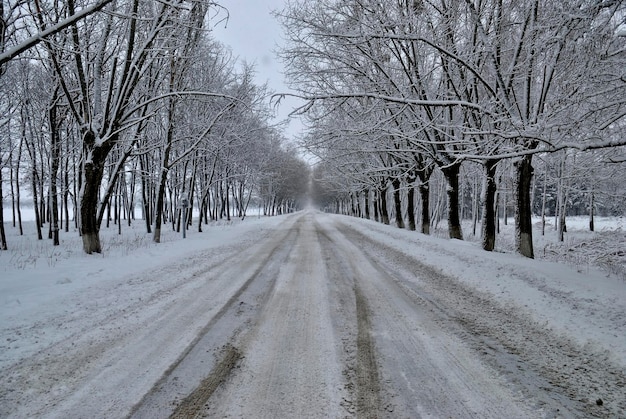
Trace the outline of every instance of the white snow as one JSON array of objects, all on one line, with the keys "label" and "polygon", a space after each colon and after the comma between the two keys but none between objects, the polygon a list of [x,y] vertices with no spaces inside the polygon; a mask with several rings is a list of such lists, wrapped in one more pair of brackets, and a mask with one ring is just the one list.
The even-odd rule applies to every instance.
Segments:
[{"label": "white snow", "polygon": [[[102,287],[103,296],[120,283],[126,283],[129,277],[155,271],[160,268],[179,264],[196,253],[222,248],[226,252],[227,246],[248,240],[280,223],[279,218],[248,218],[244,221],[220,221],[209,227],[204,226],[205,233],[187,230],[187,239],[182,240],[182,233],[173,232],[170,226],[163,226],[161,244],[152,243],[152,234],[145,233],[145,224],[139,219],[130,227],[122,225],[122,235],[117,235],[117,226],[101,230],[102,254],[87,255],[82,250],[82,243],[76,232],[61,233],[61,246],[53,247],[50,240],[37,241],[34,224],[31,220],[24,223],[24,236],[18,236],[18,230],[5,223],[8,234],[9,251],[0,253],[0,316],[3,328],[7,326],[6,320],[10,318],[26,323],[36,323],[38,314],[44,316],[61,311],[66,312],[67,307],[58,307],[50,303],[71,297],[75,298],[95,287]],[[5,221],[11,215],[5,209]],[[44,238],[47,233],[47,225],[43,230]],[[28,212],[25,217],[30,218]]]},{"label": "white snow", "polygon": [[[388,227],[369,221],[352,219],[349,223],[366,232],[365,223],[369,228],[368,235],[380,242],[418,258],[424,263],[435,267],[443,273],[456,278],[478,290],[497,296],[502,304],[510,305],[531,315],[537,323],[566,335],[583,345],[591,344],[610,352],[612,357],[622,365],[626,367],[626,281],[623,276],[612,275],[594,266],[578,264],[574,265],[543,260],[532,260],[513,253],[484,252],[476,242],[452,240],[426,236],[413,232]],[[604,220],[604,229],[611,233],[621,230],[621,218],[609,221]],[[614,250],[625,251],[624,233],[620,233],[621,241],[608,243],[617,246]],[[582,227],[584,222],[570,222],[568,228],[572,231]],[[547,236],[535,241],[547,246]],[[589,237],[589,232],[576,232],[583,237]],[[550,243],[556,247],[558,243]]]},{"label": "white snow", "polygon": [[[123,392],[129,404],[116,407],[123,416],[159,379],[162,372],[177,359],[213,314],[208,306],[205,317],[195,318],[191,306],[198,297],[213,305],[229,298],[230,288],[200,291],[202,274],[210,272],[212,264],[250,248],[286,222],[286,217],[250,218],[204,226],[204,232],[188,231],[186,239],[167,228],[162,231],[162,244],[154,244],[140,219],[132,227],[122,226],[122,235],[117,235],[117,225],[101,232],[104,251],[103,255],[84,255],[76,232],[61,233],[61,246],[53,247],[50,240],[37,241],[32,221],[25,223],[25,236],[20,237],[8,221],[11,214],[4,212],[10,250],[0,252],[0,371],[30,359],[33,355],[56,356],[54,348],[68,339],[76,339],[78,344],[102,345],[102,369],[115,360],[115,349],[108,346],[113,338],[121,345],[134,345],[123,365],[106,373],[93,369],[109,382],[98,390]],[[568,260],[558,249],[569,247],[580,250],[579,243],[611,237],[610,247],[617,253],[626,251],[621,219],[599,220],[597,233],[584,232],[585,219],[568,221],[568,243],[556,244],[556,233],[543,237],[535,231],[537,260],[526,259],[508,251],[512,232],[511,225],[498,238],[500,252],[483,252],[477,240],[460,241],[428,236],[365,220],[343,217],[342,222],[349,224],[373,239],[408,254],[480,291],[494,295],[502,304],[527,313],[538,323],[583,344],[604,352],[617,363],[626,368],[626,283],[622,272],[603,270],[582,256]],[[39,398],[36,406],[58,403],[56,388],[50,376],[64,370],[60,368],[29,377],[0,377],[0,417],[8,413],[2,407],[11,396],[11,388],[20,380],[43,386],[50,385],[50,391],[32,390]],[[187,309],[177,321],[168,322],[176,330],[157,330],[158,319],[172,303]],[[11,400],[18,416],[27,417],[42,412],[31,410],[27,401]],[[139,385],[123,385],[129,368],[143,368]],[[93,362],[86,356],[83,360],[74,358],[56,361],[70,368],[72,362]],[[71,408],[71,401],[64,400],[66,410]],[[541,260],[549,256],[562,261]],[[163,296],[172,294],[171,302]],[[73,383],[56,383],[65,387]],[[233,278],[233,290],[238,285]]]}]

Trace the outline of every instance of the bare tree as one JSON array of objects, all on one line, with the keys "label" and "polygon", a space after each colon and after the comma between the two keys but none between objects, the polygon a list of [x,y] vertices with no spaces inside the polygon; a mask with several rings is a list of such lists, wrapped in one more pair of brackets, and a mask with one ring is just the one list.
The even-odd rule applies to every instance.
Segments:
[{"label": "bare tree", "polygon": [[[21,2],[17,1],[13,3],[9,1],[6,6],[4,0],[0,6],[0,76],[3,72],[3,68],[6,63],[45,40],[63,30],[83,19],[101,10],[114,0],[99,0],[90,5],[85,6],[79,10],[73,10],[67,18],[51,26],[46,28],[24,40],[16,40],[16,45],[6,50],[7,39],[13,36],[7,36],[8,22],[5,13],[10,17],[15,9],[16,10],[22,7]],[[40,2],[36,0],[35,5],[36,9],[41,9]]]},{"label": "bare tree", "polygon": [[[462,161],[469,160],[480,162],[484,166],[485,185],[483,197],[483,247],[488,251],[495,247],[495,201],[497,194],[496,170],[502,160],[512,160],[515,168],[516,224],[516,248],[522,255],[533,257],[531,213],[533,175],[532,156],[537,153],[573,147],[583,150],[624,145],[619,139],[624,126],[623,76],[624,48],[616,29],[624,12],[624,3],[617,1],[581,3],[576,1],[529,0],[520,2],[498,0],[477,2],[454,0],[440,3],[403,1],[382,4],[374,1],[319,1],[291,3],[281,15],[290,44],[284,51],[293,83],[307,103],[299,111],[312,115],[311,122],[314,126],[322,115],[346,111],[346,105],[357,99],[377,104],[381,109],[392,104],[403,110],[390,113],[395,125],[376,121],[370,124],[371,128],[394,138],[386,152],[410,166],[411,156],[436,163],[447,179],[449,233],[451,237],[462,237],[459,215],[459,178]],[[611,94],[599,85],[598,80],[611,84]],[[377,152],[368,143],[360,148]],[[579,63],[581,52],[585,62]],[[400,138],[406,143],[398,147]]]},{"label": "bare tree", "polygon": [[[113,149],[121,145],[126,130],[142,121],[142,110],[154,101],[173,96],[174,92],[168,92],[161,96],[146,98],[138,95],[139,87],[146,83],[150,66],[162,64],[162,59],[171,50],[170,45],[177,36],[176,26],[195,28],[203,24],[206,12],[211,3],[195,3],[189,8],[181,1],[170,3],[156,3],[134,0],[128,3],[128,10],[119,10],[88,21],[75,22],[69,25],[69,60],[64,60],[57,49],[52,50],[53,63],[61,81],[61,85],[81,135],[83,148],[82,181],[80,192],[80,225],[84,249],[86,253],[102,252],[98,234],[98,199],[107,158]],[[70,17],[76,13],[75,0],[70,0],[66,6]],[[100,40],[92,42],[95,27],[99,28]],[[138,18],[140,15],[153,17],[151,19]],[[74,95],[74,91],[80,92],[79,96]]]}]

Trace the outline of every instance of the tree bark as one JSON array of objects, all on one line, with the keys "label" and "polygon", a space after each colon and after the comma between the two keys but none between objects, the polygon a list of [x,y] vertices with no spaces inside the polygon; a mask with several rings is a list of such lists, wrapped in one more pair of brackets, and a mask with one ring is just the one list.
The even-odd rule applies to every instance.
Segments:
[{"label": "tree bark", "polygon": [[102,146],[94,146],[95,140],[95,135],[91,130],[83,133],[84,145],[83,182],[80,194],[80,227],[84,250],[87,254],[102,253],[102,249],[99,234],[98,211],[98,196],[103,177],[106,158],[112,146],[113,142],[109,142]]},{"label": "tree bark", "polygon": [[389,217],[387,205],[387,185],[385,181],[381,186],[382,186],[379,192],[380,208],[380,212],[381,222],[384,224],[389,225],[390,222]]},{"label": "tree bark", "polygon": [[[174,121],[175,99],[170,97],[168,100],[167,127],[165,142],[162,157],[161,172],[157,196],[155,218],[155,226],[153,236],[153,242],[160,243],[161,233],[161,227],[164,221],[163,216],[165,193],[165,189],[170,166],[169,163],[170,154],[173,142],[174,130]],[[173,58],[170,56],[169,87],[171,93],[174,89],[174,75]]]},{"label": "tree bark", "polygon": [[51,167],[50,180],[51,210],[51,222],[50,226],[52,234],[53,243],[54,247],[59,245],[59,225],[58,202],[57,180],[61,148],[59,133],[59,128],[57,118],[57,108],[55,103],[59,92],[55,91],[52,100],[53,102],[50,107],[49,112],[50,135],[51,145]]},{"label": "tree bark", "polygon": [[63,174],[62,203],[64,218],[63,222],[60,224],[64,224],[64,231],[69,232],[69,181],[69,145],[69,141],[66,141],[65,152],[65,158],[63,168]]},{"label": "tree bark", "polygon": [[23,141],[19,141],[17,158],[15,164],[15,204],[17,219],[20,235],[23,235],[23,228],[21,210],[21,194],[20,183],[16,180],[20,178],[19,177],[21,165],[21,159],[23,148]]},{"label": "tree bark", "polygon": [[38,240],[42,240],[43,239],[41,227],[42,227],[42,223],[41,219],[42,215],[39,206],[39,200],[37,190],[37,180],[38,176],[36,167],[33,160],[33,165],[31,173],[32,175],[32,180],[31,184],[33,193],[33,207],[37,232]]},{"label": "tree bark", "polygon": [[2,185],[3,181],[2,176],[2,171],[0,168],[0,250],[8,250],[8,246],[7,244],[4,225],[3,210],[3,199],[2,201],[3,193]]},{"label": "tree bark", "polygon": [[420,179],[419,191],[420,195],[421,203],[421,233],[428,235],[430,234],[431,219],[430,210],[430,193],[429,184],[424,182]]},{"label": "tree bark", "polygon": [[147,161],[148,157],[146,156],[139,156],[139,163],[141,172],[140,177],[142,193],[142,204],[144,220],[146,225],[146,231],[148,234],[152,234],[151,227],[151,220],[148,185],[149,179],[148,175],[146,170],[147,162],[144,162],[144,157]]},{"label": "tree bark", "polygon": [[589,229],[592,233],[595,229],[594,220],[594,205],[595,207],[594,200],[594,194],[593,189],[590,194],[589,215]]},{"label": "tree bark", "polygon": [[374,189],[372,198],[374,215],[374,220],[379,223],[379,207],[378,196],[379,192],[375,189]]},{"label": "tree bark", "polygon": [[461,225],[459,215],[459,183],[460,163],[455,163],[442,169],[442,171],[448,183],[447,191],[448,203],[448,222],[449,238],[463,240]]},{"label": "tree bark", "polygon": [[479,210],[481,202],[482,197],[480,192],[478,192],[478,180],[476,176],[473,176],[473,182],[472,189],[473,187],[472,195],[473,193],[472,208],[472,235],[476,237],[477,224],[480,211]]},{"label": "tree bark", "polygon": [[416,171],[420,181],[419,185],[419,189],[421,204],[421,233],[428,235],[430,234],[431,217],[430,208],[430,193],[429,182],[434,169],[434,165],[429,165],[427,166],[423,166],[423,169]]},{"label": "tree bark", "polygon": [[515,162],[516,174],[516,183],[515,187],[516,193],[516,209],[515,213],[516,231],[516,238],[515,240],[517,252],[529,258],[534,258],[533,239],[532,241],[531,197],[530,191],[533,175],[532,156],[528,155]]},{"label": "tree bark", "polygon": [[497,190],[496,176],[497,160],[486,160],[484,164],[486,179],[484,203],[482,218],[482,246],[484,250],[491,251],[495,248],[496,232],[496,217],[495,210]]},{"label": "tree bark", "polygon": [[226,221],[230,221],[230,181],[226,181],[226,192],[224,195],[224,202],[226,214]]},{"label": "tree bark", "polygon": [[394,189],[393,192],[394,201],[395,215],[397,227],[402,229],[406,227],[405,226],[402,214],[402,209],[400,192],[401,180],[395,177],[392,181],[392,185]]},{"label": "tree bark", "polygon": [[544,172],[543,187],[542,198],[541,221],[541,233],[543,237],[545,235],[546,217],[546,211],[547,189],[547,178],[548,172],[547,161],[545,164]]},{"label": "tree bark", "polygon": [[192,162],[193,166],[191,178],[189,181],[189,192],[188,196],[189,202],[189,208],[185,210],[187,213],[185,218],[186,222],[186,227],[192,227],[193,221],[193,204],[195,197],[196,190],[195,189],[198,163],[197,162],[197,158],[194,158]]},{"label": "tree bark", "polygon": [[31,160],[31,185],[33,197],[33,208],[37,232],[38,240],[42,240],[41,224],[41,215],[39,205],[37,183],[39,177],[37,171],[36,151],[34,143],[30,144],[27,138],[27,124],[30,129],[30,137],[34,140],[34,130],[29,122],[26,113],[26,109],[23,109],[21,113],[21,140],[26,146],[27,151]]},{"label": "tree bark", "polygon": [[161,231],[162,225],[164,222],[163,218],[164,216],[164,208],[165,190],[167,179],[168,168],[163,167],[160,177],[159,187],[158,187],[156,207],[155,218],[155,224],[153,236],[153,241],[156,243],[160,243]]},{"label": "tree bark", "polygon": [[416,231],[416,224],[415,201],[415,182],[417,177],[413,175],[407,179],[408,183],[407,198],[407,217],[408,221],[407,226],[408,230],[412,231]]},{"label": "tree bark", "polygon": [[353,193],[351,193],[349,194],[350,202],[350,216],[355,216],[356,212]]},{"label": "tree bark", "polygon": [[508,189],[506,183],[502,195],[502,205],[503,219],[503,223],[505,226],[508,225],[508,215],[509,201],[507,189]]},{"label": "tree bark", "polygon": [[[12,149],[9,153],[9,180],[11,200],[12,214],[12,224],[15,229],[16,225],[16,203],[15,186],[16,182],[13,179],[19,179],[18,175],[14,174],[14,162],[12,146],[11,144],[8,145]],[[0,173],[0,179],[2,177]],[[0,193],[0,198],[2,195]]]}]

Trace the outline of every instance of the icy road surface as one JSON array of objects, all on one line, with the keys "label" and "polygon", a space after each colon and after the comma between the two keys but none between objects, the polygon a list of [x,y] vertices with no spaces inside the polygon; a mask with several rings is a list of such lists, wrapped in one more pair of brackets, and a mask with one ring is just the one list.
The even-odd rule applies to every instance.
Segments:
[{"label": "icy road surface", "polygon": [[28,327],[13,330],[34,340],[36,335],[55,334],[44,347],[1,364],[0,417],[115,418],[217,417],[222,418],[453,418],[625,417],[625,369],[592,347],[587,347],[545,328],[519,310],[500,304],[493,295],[473,289],[419,260],[353,228],[344,218],[304,211],[284,218],[281,223],[248,241],[233,242],[219,251],[194,254],[179,264],[90,288],[75,297],[64,297],[69,310],[42,318]]}]

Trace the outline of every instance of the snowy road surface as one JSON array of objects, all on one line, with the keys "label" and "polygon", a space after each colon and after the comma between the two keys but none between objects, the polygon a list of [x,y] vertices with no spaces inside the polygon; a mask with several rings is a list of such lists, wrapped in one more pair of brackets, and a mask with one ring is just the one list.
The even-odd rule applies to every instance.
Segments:
[{"label": "snowy road surface", "polygon": [[[117,418],[215,417],[252,418],[451,418],[624,417],[626,413],[626,374],[619,355],[546,326],[526,311],[498,300],[495,295],[473,288],[423,261],[362,230],[346,219],[310,211],[291,215],[245,240],[235,240],[211,251],[193,252],[178,263],[142,271],[114,280],[101,281],[48,301],[53,308],[40,307],[22,323],[7,314],[2,338],[16,345],[4,344],[0,367],[0,417]],[[620,305],[602,316],[620,323]],[[614,338],[618,348],[622,336],[619,329]],[[17,351],[20,341],[28,346]]]}]

